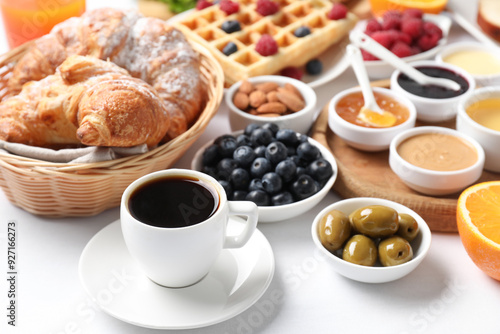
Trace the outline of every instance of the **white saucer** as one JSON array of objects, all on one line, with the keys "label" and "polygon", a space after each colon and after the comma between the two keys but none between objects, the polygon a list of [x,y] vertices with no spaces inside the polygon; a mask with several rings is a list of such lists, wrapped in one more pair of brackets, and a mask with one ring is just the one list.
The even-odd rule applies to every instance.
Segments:
[{"label": "white saucer", "polygon": [[[260,231],[256,230],[247,244],[239,249],[224,249],[212,269],[202,281],[190,287],[174,289],[162,287],[149,280],[142,272],[127,250],[122,235],[120,221],[115,221],[98,232],[88,243],[82,253],[79,264],[80,279],[87,293],[106,313],[125,322],[143,327],[159,329],[185,329],[202,327],[218,323],[236,316],[251,306],[264,294],[273,277],[275,265],[273,253],[269,242]],[[231,219],[228,228],[230,234],[237,233],[243,226],[242,219]]]}]

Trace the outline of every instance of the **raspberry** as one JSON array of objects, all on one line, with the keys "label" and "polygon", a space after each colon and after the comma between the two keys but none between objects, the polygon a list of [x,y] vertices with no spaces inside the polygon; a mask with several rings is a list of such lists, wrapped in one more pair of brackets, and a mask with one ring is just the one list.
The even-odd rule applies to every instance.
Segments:
[{"label": "raspberry", "polygon": [[422,51],[427,51],[427,50],[431,49],[437,45],[440,39],[439,35],[433,34],[425,34],[418,39],[417,42],[418,48],[419,46]]},{"label": "raspberry", "polygon": [[391,17],[401,18],[402,16],[402,15],[401,11],[397,10],[388,10],[385,12],[384,13],[382,17],[382,20],[385,20]]},{"label": "raspberry", "polygon": [[290,77],[299,80],[301,80],[303,73],[299,68],[293,67],[287,67],[283,69],[280,74],[283,76]]},{"label": "raspberry", "polygon": [[371,37],[372,38],[377,42],[389,50],[395,40],[395,38],[394,31],[377,31],[372,34]]},{"label": "raspberry", "polygon": [[423,51],[416,45],[411,45],[410,48],[413,56],[414,55],[421,53]]},{"label": "raspberry", "polygon": [[390,51],[400,58],[407,57],[412,55],[412,51],[409,45],[402,42],[395,42],[393,46],[391,47]]},{"label": "raspberry", "polygon": [[411,18],[418,18],[422,19],[423,15],[423,11],[419,9],[415,8],[409,8],[402,13],[402,16],[403,20]]},{"label": "raspberry", "polygon": [[346,6],[341,3],[335,3],[330,11],[329,13],[328,11],[327,17],[331,20],[338,20],[343,19],[347,16],[348,10]]},{"label": "raspberry", "polygon": [[276,54],[278,51],[278,45],[271,35],[267,35],[269,34],[263,34],[257,43],[255,47],[255,49],[260,55],[264,56],[268,56]]},{"label": "raspberry", "polygon": [[401,22],[401,30],[403,33],[407,33],[409,35],[414,39],[416,39],[422,35],[424,31],[423,25],[423,21],[421,19],[415,18],[410,18]]},{"label": "raspberry", "polygon": [[235,13],[239,11],[239,3],[234,2],[230,0],[221,0],[219,4],[220,9],[226,13],[228,15],[234,14]]},{"label": "raspberry", "polygon": [[399,31],[397,31],[396,41],[399,41],[409,45],[411,44],[413,39],[412,38],[409,34]]},{"label": "raspberry", "polygon": [[363,59],[363,60],[368,61],[379,60],[379,59],[370,53],[362,49],[361,50],[362,55]]},{"label": "raspberry", "polygon": [[374,32],[382,30],[382,27],[379,21],[375,19],[369,19],[367,22],[365,29],[365,33],[369,35]]},{"label": "raspberry", "polygon": [[395,30],[399,30],[401,26],[401,18],[399,17],[393,16],[389,16],[383,20],[381,24],[383,30],[390,30],[394,29]]},{"label": "raspberry", "polygon": [[201,10],[211,6],[213,5],[213,3],[209,1],[205,0],[198,0],[197,5],[196,3],[196,8],[197,10]]},{"label": "raspberry", "polygon": [[279,11],[280,7],[279,4],[269,0],[258,0],[256,6],[256,11],[260,14],[264,16],[272,15]]},{"label": "raspberry", "polygon": [[441,39],[443,35],[441,28],[434,23],[429,21],[424,21],[423,24],[423,29],[425,34],[429,34],[434,35],[434,34],[438,35],[439,39]]}]

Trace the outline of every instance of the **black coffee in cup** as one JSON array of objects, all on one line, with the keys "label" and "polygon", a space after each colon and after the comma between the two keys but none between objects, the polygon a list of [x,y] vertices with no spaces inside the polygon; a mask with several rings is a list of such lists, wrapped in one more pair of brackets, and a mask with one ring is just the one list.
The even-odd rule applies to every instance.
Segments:
[{"label": "black coffee in cup", "polygon": [[142,223],[158,227],[167,228],[176,228],[190,226],[204,221],[213,215],[218,209],[220,200],[217,190],[205,182],[196,178],[179,176],[165,178],[152,180],[138,187],[129,197],[128,206],[131,215]]}]

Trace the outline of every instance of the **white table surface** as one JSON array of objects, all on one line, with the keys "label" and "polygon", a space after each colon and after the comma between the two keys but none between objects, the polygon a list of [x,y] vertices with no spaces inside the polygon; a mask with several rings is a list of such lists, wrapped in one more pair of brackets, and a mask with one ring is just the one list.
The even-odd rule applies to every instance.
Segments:
[{"label": "white table surface", "polygon": [[[317,256],[310,234],[310,226],[315,215],[325,206],[340,199],[332,190],[319,205],[301,216],[283,222],[258,225],[259,230],[266,236],[273,248],[276,264],[274,279],[266,292],[256,304],[232,319],[205,328],[181,331],[185,333],[291,334],[316,333],[500,333],[500,283],[483,274],[468,257],[457,234],[433,233],[432,245],[428,256],[414,272],[400,280],[384,284],[364,284],[350,280],[339,275]],[[17,327],[7,326],[7,278],[0,279],[0,332],[49,334],[76,333],[106,334],[159,333],[164,331],[147,329],[125,323],[102,312],[85,293],[79,280],[78,263],[82,251],[89,240],[104,227],[119,218],[119,209],[112,209],[94,217],[86,218],[51,219],[35,216],[11,205],[0,190],[0,261],[6,277],[7,223],[11,219],[17,221],[18,280],[17,284]],[[175,166],[188,169],[193,154],[205,142],[230,131],[227,115],[227,108],[223,105],[202,136]],[[324,105],[336,92],[356,84],[352,70],[348,70],[333,82],[316,89],[319,98],[318,108]],[[121,1],[88,0],[88,8],[107,5],[126,7],[135,5],[133,0]],[[450,40],[471,39],[459,26],[453,25]],[[465,17],[474,18],[475,5],[460,4],[473,9],[464,11]],[[0,53],[7,50],[2,30],[0,36]],[[272,301],[274,295],[282,295],[280,302]]]}]

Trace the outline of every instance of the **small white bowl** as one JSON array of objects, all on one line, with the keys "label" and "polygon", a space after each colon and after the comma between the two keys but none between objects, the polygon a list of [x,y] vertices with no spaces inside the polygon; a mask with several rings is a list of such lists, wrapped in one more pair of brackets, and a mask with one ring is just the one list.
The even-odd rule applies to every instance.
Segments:
[{"label": "small white bowl", "polygon": [[[443,63],[448,63],[444,60],[451,55],[458,53],[456,52],[471,51],[478,51],[487,52],[491,54],[496,57],[500,62],[500,49],[487,45],[476,42],[463,41],[450,44],[446,46],[438,53],[436,57],[436,61]],[[475,80],[478,86],[489,86],[496,85],[500,84],[500,72],[496,73],[490,74],[478,74],[470,73]],[[472,57],[471,61],[475,61]],[[454,64],[460,67],[460,65]]]},{"label": "small white bowl", "polygon": [[343,91],[334,96],[329,105],[329,110],[328,121],[330,129],[341,138],[349,145],[357,149],[365,151],[382,151],[388,149],[391,141],[397,134],[407,129],[414,127],[416,120],[416,109],[412,102],[406,97],[398,95],[389,89],[374,87],[373,91],[386,95],[392,98],[408,108],[409,112],[409,118],[403,123],[396,126],[384,128],[367,128],[350,123],[339,116],[335,109],[336,106],[342,98],[350,94],[361,91],[360,87],[354,87]]},{"label": "small white bowl", "polygon": [[[316,217],[313,222],[311,229],[312,237],[315,244],[318,247],[335,271],[344,276],[353,280],[368,283],[383,283],[393,281],[401,278],[405,276],[415,269],[422,261],[428,253],[431,243],[431,232],[424,219],[415,212],[407,207],[398,203],[386,199],[358,197],[339,201],[323,209]],[[318,232],[318,226],[322,217],[332,210],[338,210],[343,212],[348,215],[357,209],[369,205],[384,205],[393,208],[399,213],[405,213],[410,215],[415,218],[419,226],[419,232],[417,236],[411,243],[414,255],[412,260],[406,263],[389,267],[371,267],[354,264],[344,260],[328,251],[321,243]]]},{"label": "small white bowl", "polygon": [[456,97],[437,99],[418,96],[407,91],[398,84],[398,78],[401,73],[399,70],[394,71],[391,77],[391,88],[395,93],[406,97],[413,102],[417,110],[417,120],[432,123],[445,121],[453,119],[456,115],[459,102],[473,92],[476,86],[474,78],[466,71],[456,66],[445,63],[441,63],[431,60],[423,60],[421,61],[413,62],[409,65],[416,67],[436,67],[451,71],[464,78],[468,83],[469,87],[464,93]]},{"label": "small white bowl", "polygon": [[[446,45],[449,32],[452,23],[450,18],[442,15],[424,14],[423,19],[434,23],[440,27],[444,35],[435,47],[427,51],[411,56],[402,58],[404,61],[409,62],[434,58],[437,53]],[[394,70],[394,67],[386,62],[381,60],[374,60],[372,61],[364,61],[365,66],[368,74],[371,79],[381,79],[389,77]],[[364,31],[368,20],[359,21],[354,29],[360,29]]]},{"label": "small white bowl", "polygon": [[486,127],[476,122],[467,114],[466,109],[472,104],[483,99],[494,97],[500,98],[500,86],[495,86],[491,87],[484,87],[476,90],[467,98],[461,101],[459,105],[456,123],[456,127],[459,132],[466,134],[478,141],[485,151],[485,160],[484,169],[494,172],[500,173],[500,132]]},{"label": "small white bowl", "polygon": [[[395,137],[391,143],[389,153],[389,164],[394,173],[409,187],[419,192],[427,195],[438,196],[452,194],[464,189],[478,180],[482,173],[485,159],[484,150],[478,142],[469,136],[452,129],[435,126],[424,126],[414,128],[401,133]],[[397,148],[404,140],[417,135],[427,133],[434,133],[452,135],[468,142],[473,146],[477,154],[477,161],[472,165],[463,169],[451,171],[436,171],[415,166],[401,157],[398,153]],[[422,148],[424,150],[433,148],[426,143]],[[441,144],[435,143],[436,147]]]},{"label": "small white bowl", "polygon": [[[333,174],[323,187],[318,192],[311,196],[300,201],[279,206],[259,206],[258,209],[259,218],[258,219],[259,223],[268,223],[282,221],[298,216],[308,211],[318,204],[327,194],[333,186],[338,174],[338,169],[336,161],[331,152],[318,142],[312,138],[308,137],[309,142],[319,148],[323,158],[327,160],[331,165],[333,170]],[[195,153],[191,166],[191,169],[201,171],[202,169],[202,155],[206,148],[213,144],[213,142],[208,142]],[[238,131],[231,134],[235,136],[242,134],[244,131]]]},{"label": "small white bowl", "polygon": [[306,134],[312,125],[317,112],[316,108],[317,98],[315,91],[305,83],[289,77],[274,75],[266,75],[246,79],[253,84],[257,84],[267,82],[273,82],[278,83],[281,87],[288,83],[293,85],[301,92],[306,104],[306,108],[292,114],[276,117],[266,117],[257,115],[253,115],[247,112],[241,110],[236,107],[233,102],[233,97],[241,85],[241,81],[234,84],[225,92],[225,101],[230,110],[229,116],[230,126],[232,131],[243,130],[248,124],[255,123],[261,125],[269,122],[277,124],[281,128],[288,128],[300,133]]}]

